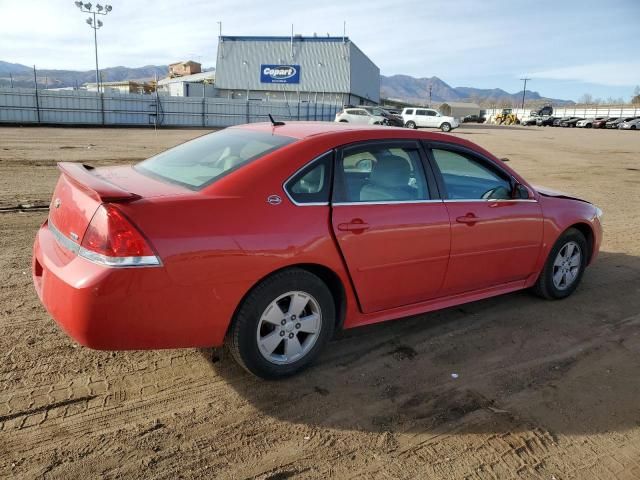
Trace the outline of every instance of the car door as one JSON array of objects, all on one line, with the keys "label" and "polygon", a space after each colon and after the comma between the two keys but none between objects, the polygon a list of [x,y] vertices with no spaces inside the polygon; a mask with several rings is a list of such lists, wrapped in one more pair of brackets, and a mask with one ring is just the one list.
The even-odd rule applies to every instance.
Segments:
[{"label": "car door", "polygon": [[438,112],[434,110],[426,110],[426,118],[425,122],[427,127],[432,128],[437,128],[439,127],[440,119],[438,116]]},{"label": "car door", "polygon": [[427,114],[427,110],[423,109],[416,109],[415,116],[415,122],[418,127],[429,127],[429,118]]},{"label": "car door", "polygon": [[452,295],[523,280],[532,274],[542,246],[543,220],[541,208],[531,193],[523,186],[515,186],[514,179],[494,162],[469,149],[446,143],[431,143],[428,153],[451,220],[451,248],[449,264],[442,291],[443,295]]},{"label": "car door", "polygon": [[352,145],[341,149],[336,157],[332,206],[332,228],[354,285],[362,311],[368,313],[428,300],[438,296],[445,276],[450,246],[450,225],[447,210],[438,194],[433,174],[425,175],[426,156],[418,141],[377,141]]}]

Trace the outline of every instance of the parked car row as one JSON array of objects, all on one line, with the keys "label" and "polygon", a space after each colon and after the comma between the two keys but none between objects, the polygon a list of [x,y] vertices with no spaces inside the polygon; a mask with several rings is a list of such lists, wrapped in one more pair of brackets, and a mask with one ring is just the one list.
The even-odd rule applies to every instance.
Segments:
[{"label": "parked car row", "polygon": [[424,128],[438,128],[444,132],[448,132],[455,128],[459,127],[459,122],[453,117],[443,115],[436,110],[427,108],[414,107],[408,108],[404,108],[400,114],[391,111],[380,107],[370,106],[360,106],[356,107],[349,105],[345,105],[342,110],[337,113],[334,122],[376,125],[384,125],[411,128],[411,129]]},{"label": "parked car row", "polygon": [[525,120],[521,121],[521,125],[528,125],[547,126],[571,128],[602,128],[613,129],[640,130],[640,117],[602,117],[588,118],[573,116],[562,117],[546,116],[532,117]]},{"label": "parked car row", "polygon": [[404,122],[401,116],[381,107],[371,106],[360,106],[356,107],[349,105],[345,105],[342,110],[335,114],[335,122],[362,124],[375,125],[404,126]]}]

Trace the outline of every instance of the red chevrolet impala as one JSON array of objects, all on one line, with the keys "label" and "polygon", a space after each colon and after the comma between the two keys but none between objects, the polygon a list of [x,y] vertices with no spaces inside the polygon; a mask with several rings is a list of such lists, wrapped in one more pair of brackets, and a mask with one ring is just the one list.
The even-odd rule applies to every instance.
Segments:
[{"label": "red chevrolet impala", "polygon": [[63,163],[47,220],[39,230],[34,246],[33,278],[40,300],[63,329],[79,343],[95,349],[147,349],[228,345],[237,361],[257,376],[272,378],[293,374],[313,362],[337,328],[350,328],[430,311],[531,287],[543,297],[557,299],[570,295],[577,288],[586,266],[596,258],[601,240],[600,209],[585,201],[533,187],[495,156],[468,141],[448,135],[393,128],[297,122],[288,124],[250,124],[205,135],[132,166],[96,168],[81,164]]}]

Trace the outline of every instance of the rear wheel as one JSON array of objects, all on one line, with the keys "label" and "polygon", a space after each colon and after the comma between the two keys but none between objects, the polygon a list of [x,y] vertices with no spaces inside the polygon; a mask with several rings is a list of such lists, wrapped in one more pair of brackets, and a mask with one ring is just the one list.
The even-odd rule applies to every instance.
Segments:
[{"label": "rear wheel", "polygon": [[449,123],[445,122],[441,124],[440,129],[444,132],[448,132],[451,130],[451,126]]},{"label": "rear wheel", "polygon": [[332,296],[326,284],[318,277],[304,270],[298,269],[290,269],[276,274],[266,279],[251,291],[240,307],[230,329],[228,346],[236,361],[252,374],[267,379],[276,379],[292,375],[300,371],[313,362],[333,334],[335,319],[335,308]]},{"label": "rear wheel", "polygon": [[416,129],[417,127],[415,122],[413,121],[407,121],[405,125],[407,128]]},{"label": "rear wheel", "polygon": [[348,121],[344,119],[342,119],[338,121],[340,122],[338,123],[348,123]]},{"label": "rear wheel", "polygon": [[567,297],[575,291],[580,282],[587,264],[588,246],[584,235],[578,230],[571,228],[566,231],[557,241],[550,253],[543,269],[534,287],[534,292],[543,298],[552,299],[559,299]]}]

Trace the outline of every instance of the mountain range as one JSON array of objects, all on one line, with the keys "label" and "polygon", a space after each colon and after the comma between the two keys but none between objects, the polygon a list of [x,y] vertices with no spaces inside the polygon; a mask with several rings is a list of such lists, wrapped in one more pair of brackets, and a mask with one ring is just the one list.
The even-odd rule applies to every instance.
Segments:
[{"label": "mountain range", "polygon": [[[452,87],[436,76],[428,78],[416,78],[406,75],[380,76],[381,97],[399,100],[410,103],[425,104],[429,103],[429,86],[431,86],[431,102],[438,103],[456,101],[473,101],[483,105],[507,106],[511,104],[519,105],[522,99],[522,91],[511,94],[501,89],[481,89],[469,87]],[[82,71],[47,69],[37,71],[38,85],[47,88],[56,88],[80,86],[86,83],[95,82],[95,70]],[[131,80],[142,81],[164,78],[168,72],[168,65],[148,65],[142,67],[132,68],[120,66],[101,69],[102,81],[106,82]],[[13,86],[30,88],[34,86],[33,68],[19,64],[0,61],[0,87],[8,87],[13,80]],[[572,104],[572,101],[547,98],[534,91],[527,90],[526,98],[529,103],[552,103],[556,105]]]},{"label": "mountain range", "polygon": [[[428,78],[416,78],[405,75],[399,75],[387,76],[381,75],[381,94],[382,98],[398,99],[412,103],[421,103],[425,104],[429,102],[429,87],[431,87],[431,99],[432,103],[453,102],[467,102],[472,101],[480,104],[489,105],[495,104],[499,106],[503,103],[505,107],[510,104],[520,105],[524,93],[520,91],[512,94],[498,88],[490,89],[482,89],[470,87],[452,87],[441,79],[435,76]],[[537,91],[526,90],[526,102],[539,104],[550,103],[557,105],[573,104],[573,101],[543,97]]]}]

